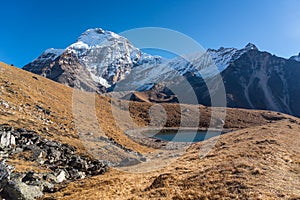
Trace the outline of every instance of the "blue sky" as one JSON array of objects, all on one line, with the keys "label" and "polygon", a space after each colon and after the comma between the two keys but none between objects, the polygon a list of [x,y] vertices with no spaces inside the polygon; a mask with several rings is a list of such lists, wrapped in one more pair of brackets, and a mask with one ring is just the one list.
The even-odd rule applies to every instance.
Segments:
[{"label": "blue sky", "polygon": [[49,1],[33,0],[11,0],[1,2],[0,23],[0,61],[21,67],[34,59],[48,48],[64,48],[73,43],[82,32],[89,28],[99,27],[116,32],[120,32],[130,29],[141,27],[163,27],[179,31],[193,38],[206,48],[233,47],[241,48],[249,42],[256,44],[260,49],[268,51],[279,56],[288,57],[300,53],[300,0],[175,0],[95,0],[73,1],[53,0]]}]

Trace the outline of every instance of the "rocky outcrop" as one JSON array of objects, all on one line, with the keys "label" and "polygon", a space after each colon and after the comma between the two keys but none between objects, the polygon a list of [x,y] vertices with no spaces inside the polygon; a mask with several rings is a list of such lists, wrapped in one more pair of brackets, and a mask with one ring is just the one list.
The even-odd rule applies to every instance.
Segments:
[{"label": "rocky outcrop", "polygon": [[[300,73],[300,62],[299,56],[293,56],[289,59],[281,58],[259,50],[255,45],[250,43],[240,49],[222,47],[216,50],[212,49],[193,55],[184,55],[185,58],[179,57],[168,59],[147,55],[131,44],[127,39],[112,32],[97,28],[88,30],[81,35],[75,43],[63,50],[48,49],[38,58],[24,67],[25,70],[41,75],[72,87],[100,93],[113,91],[118,92],[133,92],[130,98],[136,101],[169,102],[176,102],[178,98],[182,103],[211,105],[212,98],[219,99],[224,83],[226,91],[227,106],[241,108],[264,109],[300,116],[300,107],[297,105],[300,99],[299,93],[300,83],[298,77]],[[171,90],[177,90],[173,96],[163,91],[157,91],[154,84],[161,84]],[[190,101],[191,97],[195,93],[199,101]],[[223,81],[215,77],[220,71]],[[184,82],[188,81],[189,87],[182,87]]]},{"label": "rocky outcrop", "polygon": [[[67,144],[63,144],[43,138],[35,132],[22,129],[15,129],[7,125],[2,125],[0,128],[1,145],[0,152],[2,162],[0,164],[0,179],[1,195],[9,199],[34,199],[43,195],[43,192],[52,192],[56,190],[56,185],[62,182],[84,178],[88,176],[92,176],[102,174],[106,171],[106,165],[104,161],[96,160],[85,155],[78,155],[75,148]],[[49,170],[49,172],[14,172],[13,167],[5,164],[4,160],[17,155],[26,151],[30,156],[20,158],[22,159],[36,163],[40,166]]]},{"label": "rocky outcrop", "polygon": [[[74,88],[81,89],[86,91],[97,92],[101,93],[105,91],[105,87],[99,83],[93,80],[90,73],[85,65],[82,62],[81,64],[79,58],[73,53],[67,51],[59,55],[53,59],[53,56],[48,54],[49,58],[44,58],[44,53],[37,59],[23,68],[24,69],[31,72],[48,78],[52,80],[66,85]],[[42,56],[44,61],[46,59],[43,63],[40,60]]]},{"label": "rocky outcrop", "polygon": [[[242,50],[226,49],[222,48],[217,51],[208,50],[215,53],[215,60],[219,56],[224,56],[224,60],[216,60],[218,65],[227,65],[219,76],[214,76],[207,78],[199,76],[195,73],[187,72],[176,79],[170,79],[162,72],[160,77],[169,90],[173,91],[181,103],[186,103],[193,104],[198,103],[207,106],[211,106],[214,98],[214,106],[224,106],[226,102],[228,107],[269,110],[290,114],[296,116],[300,116],[300,107],[297,105],[300,100],[300,79],[296,78],[300,76],[300,64],[295,57],[292,59],[285,59],[266,52],[259,51],[253,44],[249,44]],[[160,101],[158,97],[168,97],[169,92],[159,91],[153,86],[156,82],[155,81],[140,87],[145,91],[134,92],[124,97],[136,101],[173,102],[177,101],[163,101],[170,99],[164,98]],[[142,80],[143,74],[148,80],[152,73],[144,73],[140,69],[139,73],[133,75],[131,81],[127,78],[119,83],[118,87],[136,84],[138,80]],[[182,80],[187,80],[189,84],[188,88],[180,90]],[[196,94],[198,101],[190,101],[192,93]],[[223,97],[227,102],[220,101]],[[222,91],[225,86],[225,93]],[[223,52],[223,54],[216,54],[219,53]]]},{"label": "rocky outcrop", "polygon": [[[294,60],[289,59],[289,60],[272,55],[266,52],[262,52],[255,49],[246,53],[227,67],[221,74],[226,91],[227,105],[230,107],[257,109],[270,110],[300,116],[300,108],[298,104],[300,100],[300,81],[298,77],[300,76],[300,63]],[[216,85],[217,81],[213,79],[208,81],[207,85],[211,85],[211,91],[212,96],[210,96],[206,88],[200,85],[196,86],[197,89],[201,96],[199,95],[200,102],[206,105],[210,105],[210,101],[211,97],[217,98],[221,85]]]},{"label": "rocky outcrop", "polygon": [[99,28],[89,29],[82,34],[75,43],[62,50],[54,49],[48,49],[32,62],[22,68],[26,70],[41,75],[50,79],[64,84],[74,88],[101,93],[106,92],[106,90],[117,82],[124,79],[130,72],[133,67],[151,62],[159,58],[141,52],[138,48],[134,47],[126,38],[109,31],[105,31]]}]

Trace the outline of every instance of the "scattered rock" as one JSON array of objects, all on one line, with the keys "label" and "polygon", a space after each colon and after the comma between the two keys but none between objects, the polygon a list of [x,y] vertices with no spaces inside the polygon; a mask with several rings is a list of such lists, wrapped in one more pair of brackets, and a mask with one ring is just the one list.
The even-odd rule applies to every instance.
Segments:
[{"label": "scattered rock", "polygon": [[12,145],[15,145],[16,143],[15,138],[11,133],[10,131],[6,132],[2,132],[1,136],[0,141],[1,148],[8,147]]},{"label": "scattered rock", "polygon": [[279,115],[276,116],[271,114],[265,114],[267,113],[263,114],[262,113],[262,117],[267,120],[273,121],[277,121],[281,120],[286,119],[286,117]]},{"label": "scattered rock", "polygon": [[7,102],[4,100],[0,100],[0,106],[1,104],[4,108],[8,109],[10,107],[8,103],[9,102]]},{"label": "scattered rock", "polygon": [[55,175],[50,173],[51,174],[48,174],[43,177],[44,179],[45,180],[49,182],[57,182],[57,179]]},{"label": "scattered rock", "polygon": [[36,162],[52,171],[40,173],[31,172],[21,173],[12,172],[12,167],[7,165],[3,162],[0,162],[0,195],[9,199],[22,199],[29,200],[42,197],[43,193],[41,192],[52,192],[56,189],[55,184],[59,184],[65,181],[85,178],[86,176],[90,176],[102,174],[106,171],[107,164],[84,155],[78,155],[75,148],[67,144],[63,144],[43,138],[35,132],[24,129],[15,129],[7,125],[0,125],[0,158],[8,157],[14,154],[22,152],[29,152],[31,155],[22,159]]},{"label": "scattered rock", "polygon": [[46,109],[38,105],[35,106],[36,109],[41,111],[45,114],[50,115],[51,113],[52,112],[48,109]]},{"label": "scattered rock", "polygon": [[172,175],[168,174],[160,174],[159,176],[155,178],[151,185],[144,190],[147,191],[154,189],[167,187],[168,186],[170,182],[174,180],[174,177]]},{"label": "scattered rock", "polygon": [[60,171],[56,177],[57,183],[60,183],[68,179],[66,178],[67,176],[67,172],[63,170],[60,170]]},{"label": "scattered rock", "polygon": [[35,76],[32,76],[33,79],[37,80],[39,79]]},{"label": "scattered rock", "polygon": [[274,144],[279,145],[277,141],[275,140],[274,140],[270,139],[272,140],[267,139],[260,141],[256,141],[256,144]]},{"label": "scattered rock", "polygon": [[12,175],[13,167],[5,164],[4,162],[0,162],[0,181],[1,197],[3,197],[7,199],[10,199],[33,200],[37,198],[41,198],[43,195],[41,188],[38,186],[34,186],[28,185],[23,182],[28,182],[33,181],[34,177],[34,173],[28,173],[21,181],[18,174]]},{"label": "scattered rock", "polygon": [[92,132],[88,132],[87,135],[89,136],[93,136],[93,133]]}]

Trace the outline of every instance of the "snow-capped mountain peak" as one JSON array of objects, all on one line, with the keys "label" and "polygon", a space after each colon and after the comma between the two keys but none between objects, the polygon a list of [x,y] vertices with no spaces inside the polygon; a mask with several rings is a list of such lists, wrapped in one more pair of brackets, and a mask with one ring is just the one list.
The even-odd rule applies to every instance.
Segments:
[{"label": "snow-capped mountain peak", "polygon": [[89,29],[82,34],[81,35],[78,39],[76,43],[72,44],[70,47],[77,49],[86,48],[90,48],[101,45],[105,45],[102,43],[106,43],[110,41],[113,42],[116,40],[126,40],[126,39],[110,31],[106,31],[100,28],[96,28],[94,29]]},{"label": "snow-capped mountain peak", "polygon": [[49,59],[54,60],[64,52],[64,49],[57,49],[51,48],[46,50],[36,59],[43,60],[47,60]]},{"label": "snow-capped mountain peak", "polygon": [[[134,46],[124,37],[110,31],[106,31],[100,28],[95,28],[87,30],[79,36],[75,43],[71,44],[65,50],[50,49],[46,50],[43,54],[27,66],[24,68],[30,71],[37,71],[33,68],[39,68],[38,73],[42,72],[43,76],[54,76],[55,73],[51,70],[53,66],[60,66],[70,71],[70,74],[77,74],[80,80],[88,79],[89,82],[94,82],[94,85],[100,85],[106,88],[110,87],[117,82],[124,79],[130,72],[133,67],[147,63],[149,64],[154,63],[156,64],[161,62],[162,58],[157,56],[152,56],[144,53]],[[81,67],[84,73],[78,74],[76,71],[76,65]],[[73,83],[65,83],[69,85],[73,85]],[[87,85],[85,82],[80,85]]]},{"label": "snow-capped mountain peak", "polygon": [[221,72],[227,68],[231,63],[240,58],[240,56],[241,56],[251,50],[258,50],[258,49],[254,44],[250,43],[248,43],[245,47],[241,49],[233,48],[226,48],[222,47],[216,50],[214,49],[208,49],[207,51],[211,58],[213,60],[219,71],[220,72]]},{"label": "snow-capped mountain peak", "polygon": [[214,62],[218,69],[218,70],[223,71],[230,63],[233,59],[234,56],[238,50],[235,48],[226,48],[222,47],[217,50],[212,49],[208,49],[207,51],[211,57],[211,58]]},{"label": "snow-capped mountain peak", "polygon": [[250,50],[258,50],[257,46],[252,43],[248,43],[245,47],[244,49],[249,51]]},{"label": "snow-capped mountain peak", "polygon": [[130,73],[131,68],[134,64],[140,60],[142,53],[139,49],[135,47],[125,38],[121,36],[110,31],[106,31],[100,28],[93,29],[89,29],[82,34],[75,43],[71,45],[65,50],[76,56],[81,64],[86,67],[90,74],[90,76],[95,82],[99,83],[107,88],[118,81],[125,78],[126,74]]},{"label": "snow-capped mountain peak", "polygon": [[293,56],[289,59],[294,60],[296,60],[294,61],[300,62],[300,52],[297,56]]},{"label": "snow-capped mountain peak", "polygon": [[[39,57],[31,63],[24,67],[26,70],[41,74],[47,77],[52,77],[56,80],[65,81],[67,85],[82,87],[85,90],[90,89],[92,84],[94,89],[98,87],[103,87],[107,89],[113,86],[120,81],[127,78],[129,75],[135,79],[138,87],[140,83],[145,84],[166,78],[171,79],[175,76],[174,70],[182,76],[188,74],[192,74],[203,78],[213,76],[224,70],[233,62],[246,52],[257,49],[256,45],[249,43],[243,49],[229,48],[222,47],[216,50],[212,49],[208,49],[206,53],[195,54],[188,56],[188,61],[180,57],[169,59],[163,58],[159,56],[153,56],[145,53],[131,44],[129,40],[115,33],[98,28],[87,30],[79,36],[75,43],[71,44],[65,50],[53,49],[48,49]],[[69,76],[65,74],[76,74],[76,78],[80,80],[76,82],[75,78],[66,77],[60,78],[62,76]],[[140,81],[137,81],[138,73],[140,72]],[[144,76],[148,72],[148,76],[146,81]],[[210,66],[216,65],[218,69]],[[132,73],[137,75],[131,76]]]}]

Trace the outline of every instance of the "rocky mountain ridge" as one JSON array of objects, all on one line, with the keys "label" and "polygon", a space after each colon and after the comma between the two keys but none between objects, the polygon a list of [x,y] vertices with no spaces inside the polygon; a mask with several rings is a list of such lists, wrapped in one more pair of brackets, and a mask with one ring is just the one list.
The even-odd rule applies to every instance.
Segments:
[{"label": "rocky mountain ridge", "polygon": [[[238,58],[244,53],[252,49],[257,49],[256,46],[250,43],[244,48],[239,50],[235,48],[221,48],[217,50],[209,49],[204,54],[200,52],[197,54],[185,55],[185,59],[181,57],[176,57],[172,59],[166,59],[159,56],[152,56],[143,52],[134,46],[125,38],[112,32],[98,28],[94,29],[89,29],[80,36],[77,41],[65,49],[48,49],[32,62],[26,65],[23,69],[43,76],[75,88],[91,91],[95,91],[101,93],[112,87],[117,83],[125,79],[129,76],[129,79],[135,79],[134,89],[142,87],[143,85],[168,79],[173,79],[177,76],[183,76],[189,73],[193,73],[197,76],[212,76],[222,71],[233,61]],[[130,73],[135,74],[130,77]],[[147,76],[148,80],[144,80]]]},{"label": "rocky mountain ridge", "polygon": [[294,60],[296,60],[294,61],[300,62],[300,52],[297,56],[293,56],[289,59]]},{"label": "rocky mountain ridge", "polygon": [[300,94],[300,80],[297,78],[300,74],[300,63],[294,60],[290,59],[289,60],[272,55],[270,53],[253,50],[243,55],[227,67],[221,74],[226,91],[227,103],[229,107],[238,107],[256,109],[272,110],[286,113],[298,116],[300,116],[300,111],[297,103],[300,99],[299,92]]},{"label": "rocky mountain ridge", "polygon": [[144,63],[155,62],[152,60],[160,60],[160,57],[155,57],[144,53],[130,43],[127,39],[112,32],[98,28],[94,29],[89,29],[82,34],[75,43],[72,44],[64,50],[58,49],[49,49],[31,63],[25,66],[24,69],[51,79],[69,86],[89,91],[103,92],[105,89],[110,87],[117,82],[125,78],[126,74],[130,73],[131,68],[136,65],[140,65]]},{"label": "rocky mountain ridge", "polygon": [[[78,88],[87,91],[93,91],[99,93],[133,91],[144,92],[148,94],[133,95],[135,100],[139,96],[150,96],[157,101],[160,95],[171,96],[157,90],[156,85],[161,85],[165,92],[179,87],[186,81],[195,92],[198,102],[185,100],[181,103],[198,103],[210,106],[211,100],[223,86],[212,82],[219,78],[215,78],[220,73],[226,92],[227,107],[235,107],[272,110],[300,116],[300,111],[295,104],[299,99],[299,82],[296,77],[300,75],[299,69],[300,61],[299,56],[293,56],[289,59],[281,58],[259,50],[255,45],[250,43],[241,49],[221,47],[217,50],[209,49],[205,52],[167,59],[157,56],[152,56],[144,53],[139,49],[133,46],[127,39],[112,32],[97,28],[88,30],[81,35],[76,42],[72,44],[64,50],[48,49],[38,58],[24,67],[23,69],[46,77],[74,88]],[[189,97],[192,91],[183,89],[183,96]],[[176,101],[171,98],[170,102]]]}]

